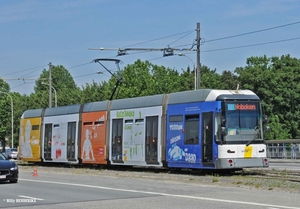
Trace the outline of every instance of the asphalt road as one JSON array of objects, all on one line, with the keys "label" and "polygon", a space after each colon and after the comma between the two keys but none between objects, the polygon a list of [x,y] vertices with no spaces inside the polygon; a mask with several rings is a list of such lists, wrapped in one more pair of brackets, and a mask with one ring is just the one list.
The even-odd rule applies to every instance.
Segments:
[{"label": "asphalt road", "polygon": [[187,208],[192,209],[197,209],[201,208],[210,209],[218,208],[227,209],[237,208],[242,209],[262,208],[267,209],[284,208],[293,209],[300,208],[299,193],[294,193],[244,188],[230,187],[224,187],[213,185],[177,182],[172,179],[161,181],[154,178],[136,178],[124,177],[120,175],[97,175],[81,173],[79,174],[73,173],[49,172],[38,169],[38,176],[33,176],[31,171],[22,171],[22,167],[18,184],[1,183],[0,186],[1,193],[0,208],[45,209],[64,208],[69,209],[84,209],[82,208],[94,209],[98,208],[113,209],[119,208],[126,209],[146,209],[150,208],[161,209]]}]

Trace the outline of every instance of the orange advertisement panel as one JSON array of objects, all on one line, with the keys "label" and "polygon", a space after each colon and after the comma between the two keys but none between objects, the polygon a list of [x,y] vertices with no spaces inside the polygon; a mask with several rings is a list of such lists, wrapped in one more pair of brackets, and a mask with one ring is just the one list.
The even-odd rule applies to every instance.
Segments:
[{"label": "orange advertisement panel", "polygon": [[41,142],[40,135],[41,137],[41,118],[27,118],[23,119],[23,117],[20,122],[20,127],[19,148],[19,155],[21,159],[21,160],[25,161],[36,162],[40,162],[41,160],[40,150]]},{"label": "orange advertisement panel", "polygon": [[82,122],[81,143],[81,155],[82,163],[101,164],[107,164],[106,158],[106,111],[97,112],[82,113]]}]

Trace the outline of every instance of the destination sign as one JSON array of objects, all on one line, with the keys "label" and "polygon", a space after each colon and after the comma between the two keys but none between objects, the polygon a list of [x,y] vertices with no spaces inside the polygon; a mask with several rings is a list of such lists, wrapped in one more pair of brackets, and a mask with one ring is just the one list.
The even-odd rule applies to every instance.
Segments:
[{"label": "destination sign", "polygon": [[252,104],[229,104],[227,105],[228,109],[229,110],[256,110],[256,105]]}]

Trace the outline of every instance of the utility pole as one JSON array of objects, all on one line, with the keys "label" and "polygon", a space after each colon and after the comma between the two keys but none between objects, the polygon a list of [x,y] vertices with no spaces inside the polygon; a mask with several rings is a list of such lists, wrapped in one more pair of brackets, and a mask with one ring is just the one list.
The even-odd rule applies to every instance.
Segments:
[{"label": "utility pole", "polygon": [[196,81],[196,89],[200,89],[200,66],[201,68],[200,61],[200,23],[197,23],[197,66]]},{"label": "utility pole", "polygon": [[52,73],[51,75],[52,65],[50,61],[49,66],[49,108],[53,107],[52,106]]}]

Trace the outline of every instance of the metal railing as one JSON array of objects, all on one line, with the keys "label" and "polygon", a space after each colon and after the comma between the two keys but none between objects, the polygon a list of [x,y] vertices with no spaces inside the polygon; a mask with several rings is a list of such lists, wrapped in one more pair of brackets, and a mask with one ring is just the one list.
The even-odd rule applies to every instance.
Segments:
[{"label": "metal railing", "polygon": [[266,141],[267,149],[267,157],[273,159],[300,159],[300,140],[296,139],[298,140],[272,140]]}]

